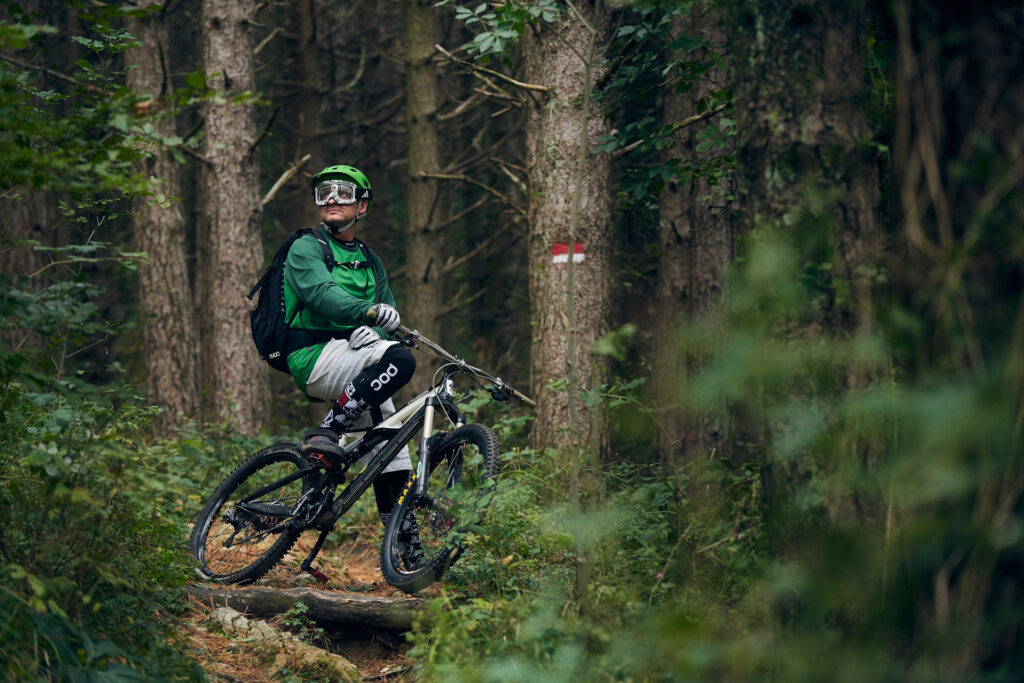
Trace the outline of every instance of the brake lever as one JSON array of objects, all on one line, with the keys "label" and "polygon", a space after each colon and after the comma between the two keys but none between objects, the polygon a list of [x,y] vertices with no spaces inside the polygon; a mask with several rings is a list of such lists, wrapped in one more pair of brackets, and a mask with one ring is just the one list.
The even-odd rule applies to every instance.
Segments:
[{"label": "brake lever", "polygon": [[416,341],[419,337],[418,330],[411,330],[400,325],[392,334],[393,338],[402,345],[409,348],[416,347]]}]

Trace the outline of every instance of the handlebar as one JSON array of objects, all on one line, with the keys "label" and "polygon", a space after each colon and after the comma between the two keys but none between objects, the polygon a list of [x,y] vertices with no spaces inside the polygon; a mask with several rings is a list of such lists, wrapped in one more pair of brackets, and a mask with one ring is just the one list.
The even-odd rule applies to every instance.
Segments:
[{"label": "handlebar", "polygon": [[[400,325],[392,334],[401,335],[399,342],[407,346],[414,346],[418,343],[421,343],[429,348],[441,358],[449,363],[457,365],[463,370],[493,384],[489,392],[495,400],[504,401],[510,396],[515,397],[529,407],[536,408],[536,402],[512,387],[499,378],[491,375],[485,371],[470,364],[452,354],[433,341],[423,336],[417,331]],[[376,320],[378,309],[374,306],[367,310],[367,317],[372,321]]]}]

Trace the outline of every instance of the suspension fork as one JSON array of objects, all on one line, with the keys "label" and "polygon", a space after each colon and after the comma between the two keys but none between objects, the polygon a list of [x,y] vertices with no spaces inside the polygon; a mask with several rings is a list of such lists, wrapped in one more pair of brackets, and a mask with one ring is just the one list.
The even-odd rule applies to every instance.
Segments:
[{"label": "suspension fork", "polygon": [[453,383],[450,377],[445,377],[434,394],[427,398],[424,407],[424,415],[423,430],[419,445],[419,456],[417,468],[414,474],[415,481],[413,488],[407,485],[406,490],[412,489],[415,495],[421,496],[426,494],[427,488],[427,483],[430,473],[430,462],[434,444],[431,440],[434,427],[435,413],[439,407],[447,416],[454,417],[456,427],[464,425],[464,419],[451,402]]}]

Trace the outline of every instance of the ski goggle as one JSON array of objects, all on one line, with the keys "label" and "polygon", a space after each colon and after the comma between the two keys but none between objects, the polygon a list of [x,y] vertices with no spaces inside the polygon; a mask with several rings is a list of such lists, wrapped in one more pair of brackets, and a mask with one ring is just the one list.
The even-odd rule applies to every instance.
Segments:
[{"label": "ski goggle", "polygon": [[317,206],[323,206],[327,204],[329,200],[333,198],[338,205],[346,205],[355,203],[357,199],[357,188],[355,184],[347,181],[337,180],[329,180],[318,184],[314,189],[314,201]]}]

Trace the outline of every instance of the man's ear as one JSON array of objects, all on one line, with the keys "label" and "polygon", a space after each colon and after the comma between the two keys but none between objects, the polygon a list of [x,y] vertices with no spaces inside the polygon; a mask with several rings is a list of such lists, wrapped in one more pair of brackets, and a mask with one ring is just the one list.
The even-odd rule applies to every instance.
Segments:
[{"label": "man's ear", "polygon": [[367,212],[368,204],[368,200],[360,200],[359,205],[359,215],[363,215]]}]

